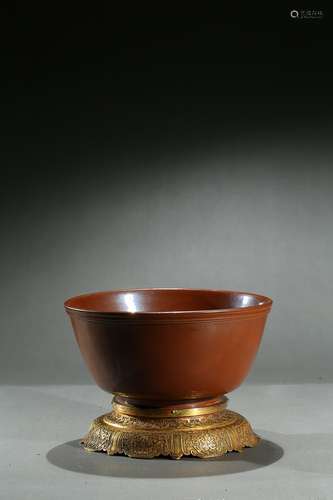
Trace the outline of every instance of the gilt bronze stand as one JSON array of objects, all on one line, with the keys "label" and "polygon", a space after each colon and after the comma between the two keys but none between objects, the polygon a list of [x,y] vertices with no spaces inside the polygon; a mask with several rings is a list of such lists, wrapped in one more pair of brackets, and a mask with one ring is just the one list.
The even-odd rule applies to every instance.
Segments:
[{"label": "gilt bronze stand", "polygon": [[253,431],[248,421],[242,415],[226,409],[227,401],[226,397],[221,398],[209,406],[185,408],[145,408],[127,404],[122,404],[121,399],[115,395],[111,412],[103,415],[93,421],[87,436],[83,439],[82,444],[87,451],[103,451],[110,455],[122,454],[135,458],[152,458],[160,455],[178,459],[185,455],[190,455],[202,458],[208,458],[220,456],[231,451],[240,451],[245,447],[252,447],[258,444],[259,438]]}]

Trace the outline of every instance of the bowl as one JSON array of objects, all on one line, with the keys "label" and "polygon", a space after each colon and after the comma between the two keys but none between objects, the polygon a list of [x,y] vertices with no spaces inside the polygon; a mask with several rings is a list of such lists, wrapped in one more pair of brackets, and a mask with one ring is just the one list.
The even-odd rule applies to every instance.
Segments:
[{"label": "bowl", "polygon": [[122,396],[132,403],[150,407],[155,406],[181,404],[198,404],[221,396],[230,392],[240,385],[250,370],[262,337],[266,320],[273,301],[267,297],[253,293],[221,290],[173,288],[152,288],[148,289],[126,289],[91,293],[70,298],[65,303],[65,308],[70,317],[77,341],[84,359],[97,384],[105,391]]}]

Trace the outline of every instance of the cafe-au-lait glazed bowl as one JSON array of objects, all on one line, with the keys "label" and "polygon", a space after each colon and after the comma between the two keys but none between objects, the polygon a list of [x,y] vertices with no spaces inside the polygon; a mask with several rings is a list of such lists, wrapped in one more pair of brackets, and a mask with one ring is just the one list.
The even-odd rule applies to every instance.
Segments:
[{"label": "cafe-au-lait glazed bowl", "polygon": [[266,297],[251,293],[197,289],[133,289],[92,293],[71,298],[64,303],[70,316],[77,341],[83,356],[97,384],[103,389],[111,393],[119,393],[142,405],[151,406],[155,404],[194,403],[198,400],[213,398],[230,392],[240,384],[248,373],[258,349],[272,301]]},{"label": "cafe-au-lait glazed bowl", "polygon": [[210,409],[225,408],[226,399],[224,395],[230,392],[242,383],[249,371],[258,349],[272,301],[267,297],[253,293],[220,290],[172,288],[152,288],[148,289],[128,289],[91,293],[70,298],[65,303],[66,310],[70,317],[79,347],[87,365],[96,382],[102,389],[115,395],[114,406],[122,415],[130,415],[134,418],[166,418],[172,415],[184,417],[209,413]]}]

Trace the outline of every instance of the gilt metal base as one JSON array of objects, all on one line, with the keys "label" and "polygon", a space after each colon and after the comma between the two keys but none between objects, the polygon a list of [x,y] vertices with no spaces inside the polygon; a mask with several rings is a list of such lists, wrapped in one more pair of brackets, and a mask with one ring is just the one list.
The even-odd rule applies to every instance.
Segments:
[{"label": "gilt metal base", "polygon": [[252,447],[257,445],[260,439],[253,431],[248,421],[242,416],[225,408],[226,402],[207,407],[183,409],[152,409],[148,410],[128,405],[122,405],[114,402],[111,412],[101,416],[94,420],[87,435],[81,442],[87,451],[103,451],[110,455],[123,454],[135,458],[152,458],[160,455],[178,459],[185,455],[190,455],[202,458],[210,458],[220,456],[231,451],[240,451],[245,447]]}]

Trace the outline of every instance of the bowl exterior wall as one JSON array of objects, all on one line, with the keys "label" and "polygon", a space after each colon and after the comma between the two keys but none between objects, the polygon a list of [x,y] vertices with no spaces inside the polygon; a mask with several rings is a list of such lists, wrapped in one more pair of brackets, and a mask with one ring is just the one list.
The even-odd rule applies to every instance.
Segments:
[{"label": "bowl exterior wall", "polygon": [[261,311],[234,315],[214,315],[214,317],[148,318],[136,318],[135,315],[122,318],[113,318],[109,316],[84,314],[73,311],[69,313],[79,347],[87,365],[97,384],[107,392],[124,394],[143,402],[161,401],[172,402],[209,398],[228,393],[240,385],[248,373],[257,352],[263,333],[269,309]]}]

